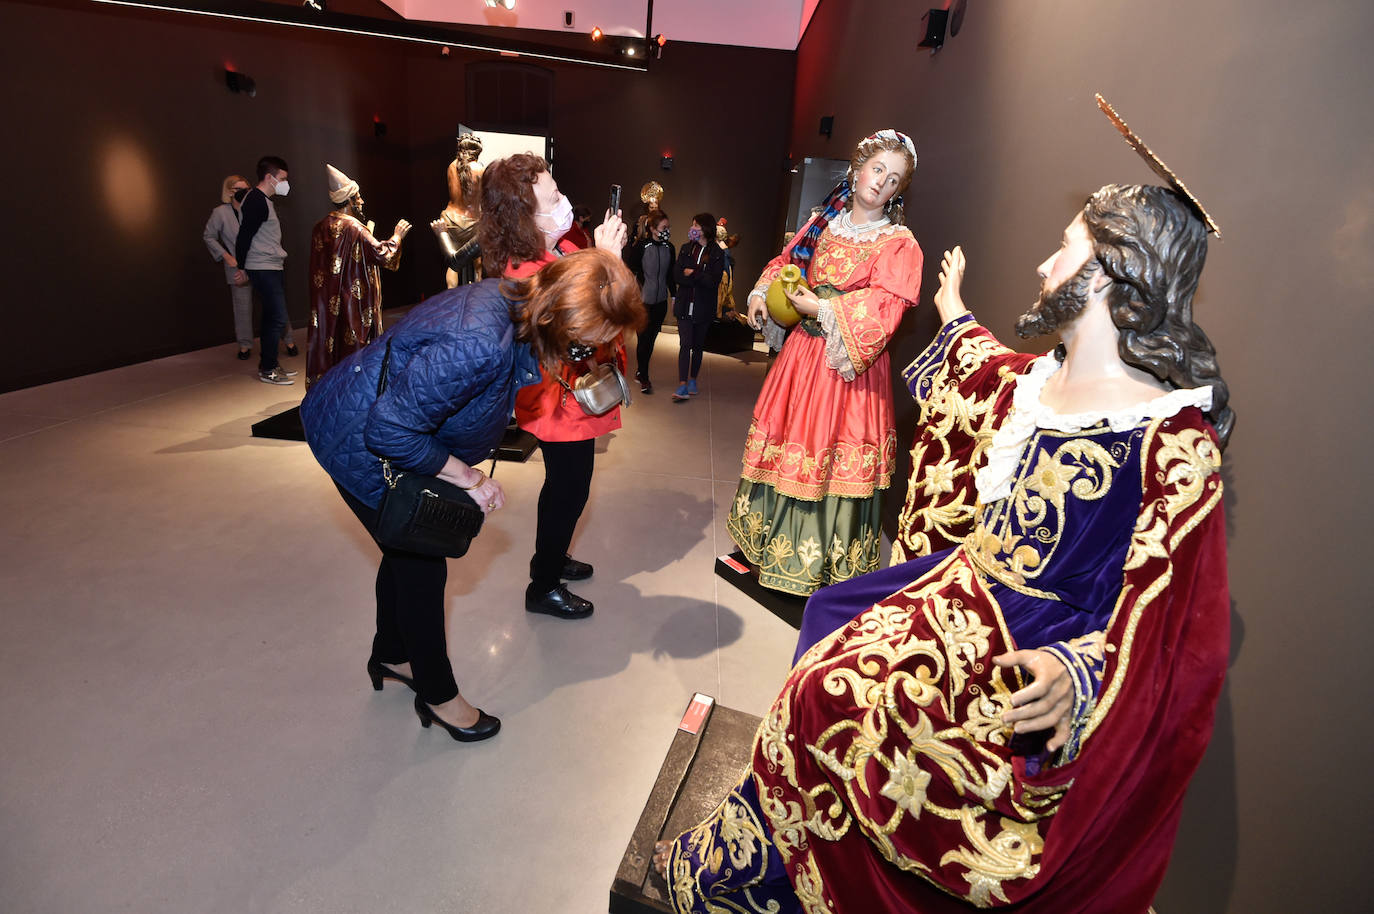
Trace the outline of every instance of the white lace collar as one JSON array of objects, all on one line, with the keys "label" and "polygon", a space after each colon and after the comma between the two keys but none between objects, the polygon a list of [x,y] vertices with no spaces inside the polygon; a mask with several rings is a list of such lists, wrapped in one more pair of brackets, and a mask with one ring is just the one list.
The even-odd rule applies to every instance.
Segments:
[{"label": "white lace collar", "polygon": [[980,502],[987,504],[1010,495],[1019,462],[1027,443],[1038,428],[1071,434],[1106,422],[1113,432],[1124,432],[1148,420],[1172,416],[1185,407],[1195,406],[1204,411],[1212,407],[1212,390],[1211,386],[1173,390],[1152,399],[1120,409],[1060,414],[1042,403],[1040,397],[1046,383],[1062,366],[1052,353],[1032,361],[1030,370],[1017,378],[1011,411],[992,439],[987,464],[976,473],[975,482]]},{"label": "white lace collar", "polygon": [[873,222],[855,226],[850,209],[845,209],[834,219],[829,222],[827,227],[834,236],[853,241],[869,241],[895,231],[900,227],[890,221],[886,215]]}]

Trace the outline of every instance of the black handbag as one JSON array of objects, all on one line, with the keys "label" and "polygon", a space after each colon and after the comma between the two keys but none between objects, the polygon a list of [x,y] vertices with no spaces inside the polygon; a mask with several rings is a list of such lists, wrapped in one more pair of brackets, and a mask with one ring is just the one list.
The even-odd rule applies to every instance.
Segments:
[{"label": "black handbag", "polygon": [[[472,539],[480,532],[485,516],[471,496],[461,487],[436,477],[405,471],[394,471],[386,457],[381,462],[386,484],[378,510],[378,518],[374,538],[383,546],[426,555],[460,557],[468,551]],[[386,390],[392,342],[388,340],[377,391],[379,397]]]}]

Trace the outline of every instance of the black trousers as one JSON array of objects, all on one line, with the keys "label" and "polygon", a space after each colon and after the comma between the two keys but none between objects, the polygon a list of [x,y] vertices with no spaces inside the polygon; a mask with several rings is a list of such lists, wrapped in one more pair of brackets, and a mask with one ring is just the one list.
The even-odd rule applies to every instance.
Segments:
[{"label": "black trousers", "polygon": [[587,501],[594,467],[595,439],[563,442],[540,441],[539,445],[545,465],[545,481],[538,499],[535,551],[531,563],[531,577],[533,589],[542,595],[558,586],[575,528]]},{"label": "black trousers", "polygon": [[680,342],[679,363],[679,381],[683,382],[698,377],[703,357],[703,349],[712,320],[697,322],[689,318],[678,322],[678,329]]},{"label": "black trousers", "polygon": [[649,383],[649,366],[655,343],[667,315],[668,300],[655,304],[646,304],[648,319],[645,327],[639,333],[636,348],[636,360],[640,379],[645,383]]},{"label": "black trousers", "polygon": [[[388,664],[410,663],[417,691],[422,699],[433,706],[455,698],[459,691],[447,653],[444,601],[448,559],[392,549],[378,544],[382,555],[376,579],[376,628],[371,657]],[[362,503],[342,488],[338,487],[345,501],[374,539],[378,515],[376,510]]]}]

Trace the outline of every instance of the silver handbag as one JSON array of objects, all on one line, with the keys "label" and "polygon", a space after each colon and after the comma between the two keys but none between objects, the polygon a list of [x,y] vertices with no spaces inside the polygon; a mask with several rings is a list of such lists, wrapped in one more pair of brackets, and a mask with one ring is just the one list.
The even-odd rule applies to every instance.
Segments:
[{"label": "silver handbag", "polygon": [[590,371],[577,378],[571,386],[561,375],[558,379],[567,392],[571,393],[586,414],[596,416],[604,414],[618,405],[630,406],[632,402],[630,389],[623,375],[613,363],[599,363]]}]

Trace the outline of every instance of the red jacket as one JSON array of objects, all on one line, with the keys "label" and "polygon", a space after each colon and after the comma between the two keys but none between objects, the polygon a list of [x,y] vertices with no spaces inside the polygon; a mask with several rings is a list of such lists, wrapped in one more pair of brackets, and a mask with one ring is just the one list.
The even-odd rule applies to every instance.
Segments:
[{"label": "red jacket", "polygon": [[[541,440],[562,442],[588,440],[621,428],[619,405],[601,416],[592,416],[585,413],[575,399],[558,381],[541,368],[542,376],[538,383],[521,388],[516,397],[515,414],[518,426]],[[546,251],[540,259],[507,267],[504,275],[509,278],[518,279],[530,276],[560,256]],[[594,357],[598,363],[613,359],[623,373],[627,364],[622,340],[619,336],[614,340],[599,347]],[[570,384],[586,370],[582,366],[563,363],[559,366],[563,379]],[[559,242],[560,252],[569,253],[575,249],[566,238]]]}]

